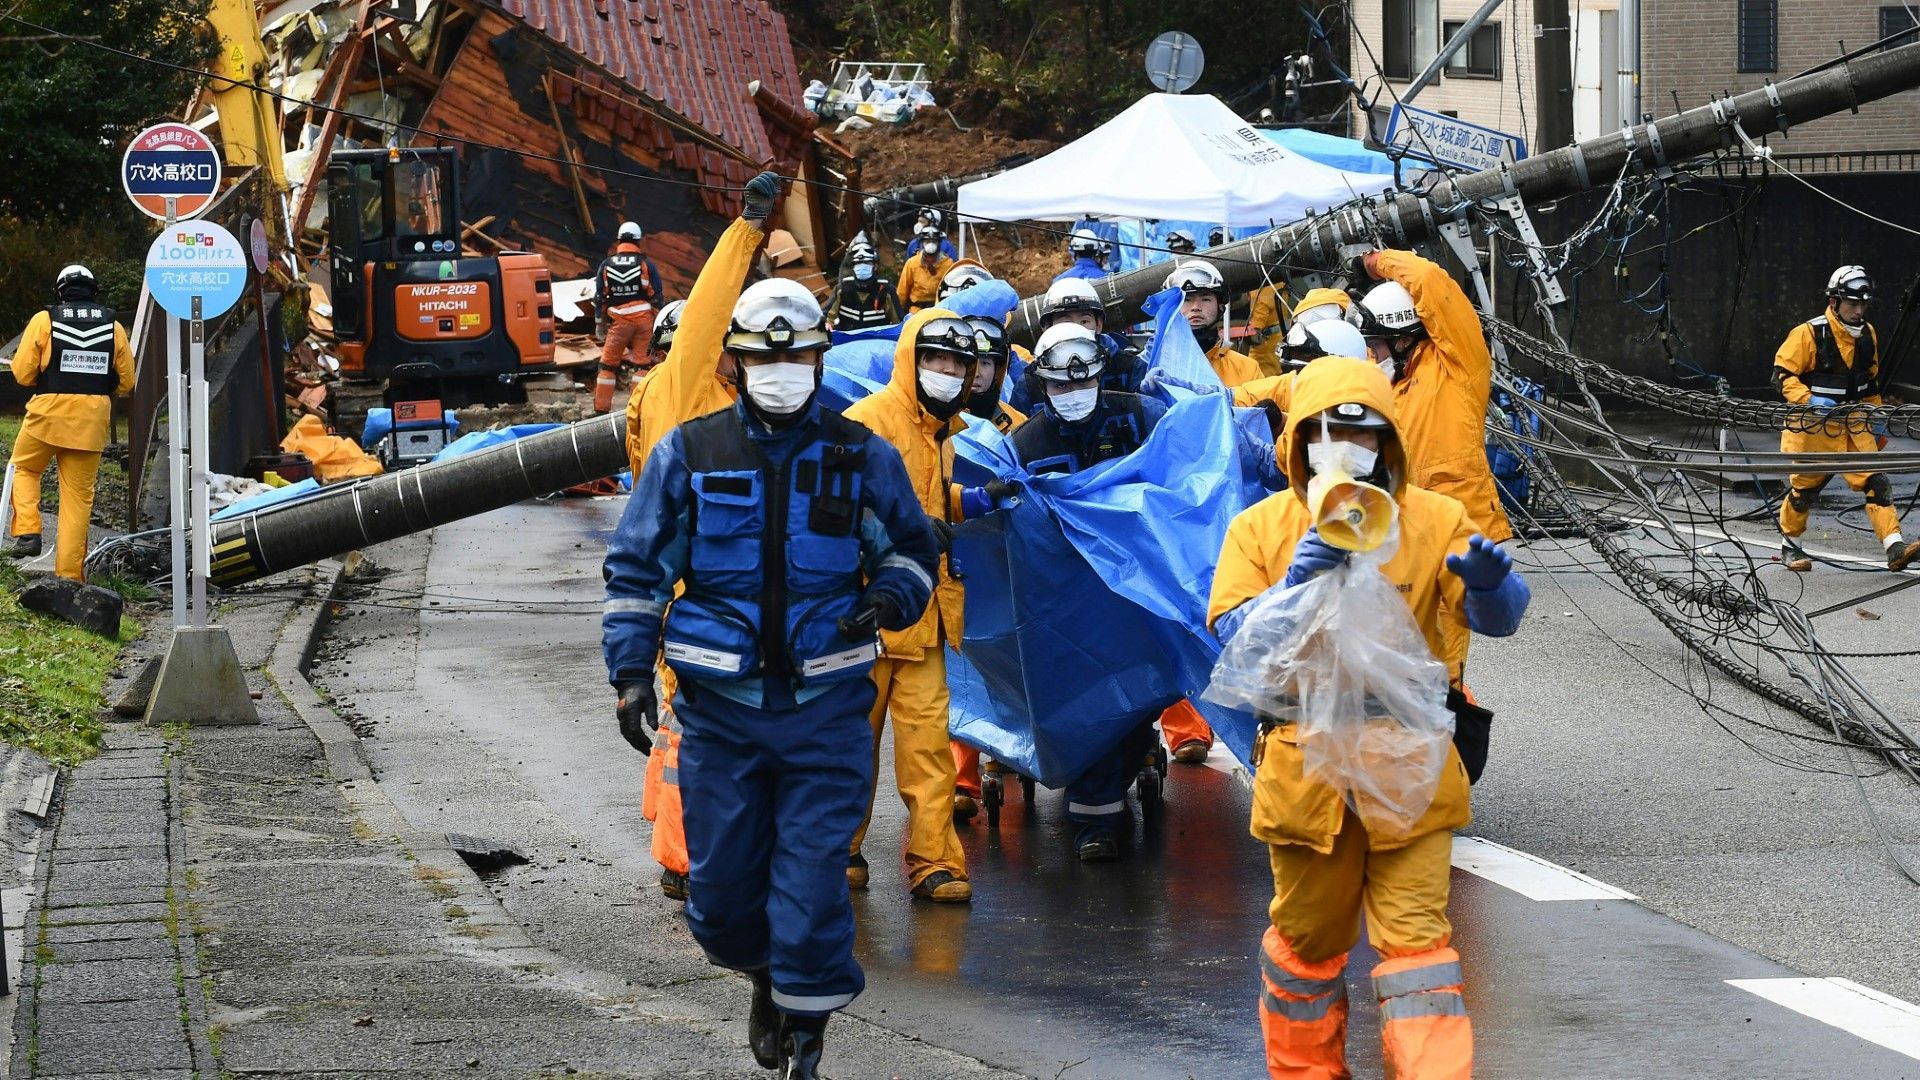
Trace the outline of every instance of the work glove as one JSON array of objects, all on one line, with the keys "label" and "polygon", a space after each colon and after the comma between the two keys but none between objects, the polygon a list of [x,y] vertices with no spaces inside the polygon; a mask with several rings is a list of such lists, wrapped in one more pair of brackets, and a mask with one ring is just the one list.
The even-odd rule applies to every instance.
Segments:
[{"label": "work glove", "polygon": [[1837,399],[1830,397],[1819,395],[1810,395],[1808,402],[1808,406],[1819,408],[1832,408],[1838,405]]},{"label": "work glove", "polygon": [[1283,582],[1288,587],[1304,584],[1322,572],[1334,569],[1344,564],[1349,556],[1349,552],[1329,544],[1319,537],[1316,529],[1310,529],[1296,546],[1293,558]]},{"label": "work glove", "polygon": [[1161,391],[1168,388],[1176,388],[1197,394],[1220,394],[1228,392],[1226,387],[1222,386],[1196,384],[1168,374],[1162,369],[1155,367],[1148,372],[1141,382],[1142,391],[1150,393]]},{"label": "work glove", "polygon": [[606,340],[608,329],[606,322],[598,320],[595,324],[592,336],[593,342],[597,345],[604,345]]},{"label": "work glove", "polygon": [[1283,433],[1286,422],[1286,415],[1273,400],[1263,400],[1258,403],[1258,407],[1262,410],[1269,427],[1271,436],[1277,443]]},{"label": "work glove", "polygon": [[644,755],[650,754],[652,747],[651,732],[659,729],[657,698],[651,680],[636,680],[621,684],[616,712],[622,735],[630,745]]},{"label": "work glove", "polygon": [[860,599],[850,614],[838,621],[837,628],[842,637],[850,641],[865,641],[876,637],[881,626],[898,622],[899,612],[893,602],[884,595],[867,594]]},{"label": "work glove", "polygon": [[746,184],[742,217],[750,221],[763,222],[771,216],[780,191],[781,178],[773,171],[764,171]]},{"label": "work glove", "polygon": [[1447,568],[1463,580],[1468,589],[1483,592],[1497,588],[1510,574],[1512,567],[1512,556],[1496,543],[1476,533],[1469,541],[1468,549],[1464,555],[1449,555],[1446,561]]},{"label": "work glove", "polygon": [[929,527],[933,533],[939,551],[943,554],[951,551],[954,532],[954,528],[952,524],[942,518],[930,514],[926,516]]},{"label": "work glove", "polygon": [[964,517],[971,520],[1012,505],[1019,493],[1019,485],[995,478],[982,486],[963,489],[961,495],[961,508]]},{"label": "work glove", "polygon": [[1870,432],[1879,439],[1883,448],[1889,435],[1889,428],[1888,421],[1883,417],[1877,417],[1871,421]]},{"label": "work glove", "polygon": [[1373,253],[1368,252],[1350,257],[1342,266],[1343,273],[1351,287],[1369,284],[1375,280],[1374,276],[1368,264],[1368,259]]}]

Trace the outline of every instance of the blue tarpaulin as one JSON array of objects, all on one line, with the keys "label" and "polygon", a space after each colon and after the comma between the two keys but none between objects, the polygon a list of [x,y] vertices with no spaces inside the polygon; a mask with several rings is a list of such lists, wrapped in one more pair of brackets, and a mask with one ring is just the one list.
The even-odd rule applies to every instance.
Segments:
[{"label": "blue tarpaulin", "polygon": [[[826,352],[822,386],[822,404],[839,411],[884,387],[891,379],[894,353],[901,326],[896,324],[850,332],[834,332],[832,347]],[[939,306],[965,317],[986,317],[1002,320],[1020,301],[1011,284],[999,279],[983,282],[949,297]],[[1003,397],[1012,384],[1010,379],[1003,382]]]},{"label": "blue tarpaulin", "polygon": [[230,504],[211,515],[209,520],[218,521],[250,513],[272,506],[294,502],[320,492],[321,486],[316,480],[309,478],[268,491]]},{"label": "blue tarpaulin", "polygon": [[[1138,452],[1072,475],[1031,476],[1019,464],[1008,441],[987,425],[977,423],[955,438],[957,480],[977,484],[990,474],[1020,483],[1025,494],[1013,508],[959,527],[954,556],[966,575],[967,609],[963,652],[979,679],[954,697],[952,733],[1051,787],[1066,783],[1144,718],[1204,687],[1219,649],[1204,624],[1211,577],[1229,522],[1262,491],[1239,460],[1245,439],[1224,396],[1208,395],[1178,400]],[[1195,384],[1219,383],[1178,314],[1178,296],[1169,290],[1148,301],[1159,331],[1148,360],[1169,373]],[[1202,710],[1233,752],[1245,759],[1252,743],[1253,719],[1203,704]]]},{"label": "blue tarpaulin", "polygon": [[1394,170],[1392,160],[1382,153],[1369,149],[1361,141],[1304,128],[1260,129],[1267,139],[1301,156],[1342,171],[1391,176]]}]

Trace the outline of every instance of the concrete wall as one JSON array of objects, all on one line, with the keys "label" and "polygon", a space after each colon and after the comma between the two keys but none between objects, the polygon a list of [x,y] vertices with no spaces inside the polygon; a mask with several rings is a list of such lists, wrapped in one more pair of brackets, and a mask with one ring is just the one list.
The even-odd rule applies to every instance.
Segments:
[{"label": "concrete wall", "polygon": [[[1879,9],[1886,4],[1872,0],[1779,0],[1778,71],[1771,73],[1737,73],[1737,1],[1643,0],[1641,6],[1642,110],[1662,117],[1673,111],[1675,93],[1684,108],[1699,106],[1721,91],[1737,93],[1758,88],[1769,79],[1778,82],[1839,54],[1841,40],[1851,49],[1866,45],[1879,38]],[[1920,148],[1920,91],[1913,91],[1866,106],[1856,115],[1843,113],[1793,129],[1788,140],[1772,140],[1782,152],[1823,152],[1848,149]]]}]

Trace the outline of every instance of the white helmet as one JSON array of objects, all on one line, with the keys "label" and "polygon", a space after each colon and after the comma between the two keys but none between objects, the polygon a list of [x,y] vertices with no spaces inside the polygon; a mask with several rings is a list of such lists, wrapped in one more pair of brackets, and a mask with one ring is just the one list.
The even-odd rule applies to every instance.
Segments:
[{"label": "white helmet", "polygon": [[1097,234],[1088,229],[1077,229],[1069,236],[1068,251],[1076,257],[1095,257],[1105,255],[1106,245]]},{"label": "white helmet", "polygon": [[1365,336],[1371,338],[1417,335],[1425,332],[1413,298],[1403,285],[1393,281],[1383,281],[1367,292],[1358,305],[1362,320],[1361,326]]},{"label": "white helmet", "polygon": [[993,275],[986,267],[972,262],[958,263],[944,275],[937,292],[937,299],[943,300],[954,293],[965,290],[985,281],[993,280]]},{"label": "white helmet", "polygon": [[685,304],[685,300],[675,300],[665,305],[660,311],[654,323],[650,338],[649,346],[651,350],[662,350],[670,347]]},{"label": "white helmet", "polygon": [[1048,328],[1039,338],[1033,354],[1032,370],[1040,379],[1056,382],[1073,382],[1101,376],[1106,364],[1093,333],[1078,324],[1063,322]]},{"label": "white helmet", "polygon": [[918,216],[925,219],[928,225],[936,229],[940,228],[943,222],[943,215],[939,209],[931,207],[922,207],[919,212]]},{"label": "white helmet", "polygon": [[1043,322],[1063,313],[1074,311],[1088,311],[1100,315],[1104,321],[1105,306],[1099,299],[1091,282],[1082,278],[1065,278],[1055,282],[1049,287],[1045,296],[1042,317]]},{"label": "white helmet", "polygon": [[830,341],[821,307],[811,292],[796,282],[782,278],[770,278],[756,283],[744,290],[734,308],[732,322],[724,341],[725,348],[736,352],[763,353],[791,351],[826,347]]},{"label": "white helmet", "polygon": [[1198,292],[1211,293],[1225,302],[1227,292],[1223,276],[1212,264],[1204,261],[1194,260],[1180,262],[1164,281],[1162,288],[1179,288],[1184,296]]},{"label": "white helmet", "polygon": [[85,265],[71,264],[62,269],[56,277],[55,288],[55,295],[62,299],[90,299],[96,294],[97,284],[93,274]]},{"label": "white helmet", "polygon": [[619,225],[617,232],[617,239],[623,241],[640,241],[643,235],[641,227],[636,222],[626,221]]},{"label": "white helmet", "polygon": [[1197,247],[1196,240],[1190,232],[1184,229],[1175,229],[1168,233],[1165,240],[1165,247],[1170,251],[1176,254],[1189,254],[1195,251]]},{"label": "white helmet", "polygon": [[1342,319],[1322,318],[1310,323],[1295,322],[1288,332],[1281,350],[1282,367],[1288,370],[1295,370],[1322,356],[1341,356],[1364,360],[1369,359],[1369,351],[1360,331]]},{"label": "white helmet", "polygon": [[1830,277],[1825,294],[1830,298],[1869,301],[1873,298],[1874,287],[1871,279],[1864,267],[1859,265],[1847,265],[1836,269]]}]

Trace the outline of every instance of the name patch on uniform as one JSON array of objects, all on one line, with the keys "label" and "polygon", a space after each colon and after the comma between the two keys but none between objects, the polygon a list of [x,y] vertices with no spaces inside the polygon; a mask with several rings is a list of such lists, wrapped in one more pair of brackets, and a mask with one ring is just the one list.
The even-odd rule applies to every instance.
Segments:
[{"label": "name patch on uniform", "polygon": [[820,657],[806,661],[802,666],[802,677],[812,677],[845,669],[870,662],[877,657],[877,644],[867,644],[847,651]]},{"label": "name patch on uniform", "polygon": [[110,354],[103,351],[88,351],[78,350],[68,347],[62,351],[59,366],[62,373],[78,375],[106,375],[110,368]]}]

